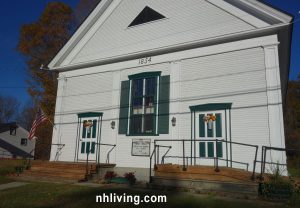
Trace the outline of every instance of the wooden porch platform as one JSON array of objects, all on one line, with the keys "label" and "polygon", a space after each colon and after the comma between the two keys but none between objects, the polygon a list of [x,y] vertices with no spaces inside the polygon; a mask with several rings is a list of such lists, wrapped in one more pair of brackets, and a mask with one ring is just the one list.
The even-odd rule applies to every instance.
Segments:
[{"label": "wooden porch platform", "polygon": [[[38,161],[32,161],[31,164],[31,168],[30,170],[26,170],[21,176],[25,177],[46,178],[56,179],[67,180],[71,180],[76,181],[84,179],[86,174],[86,163],[64,162],[60,162]],[[89,169],[89,174],[97,173],[96,172],[97,168],[111,168],[115,166],[115,164],[103,164],[89,163],[88,167]]]},{"label": "wooden porch platform", "polygon": [[185,171],[184,171],[182,166],[170,164],[165,164],[161,165],[157,165],[154,176],[156,177],[174,179],[189,179],[198,180],[215,181],[232,182],[255,183],[252,179],[251,181],[252,173],[250,172],[237,169],[225,167],[219,167],[219,172],[216,172],[214,167],[210,166],[188,166]]}]

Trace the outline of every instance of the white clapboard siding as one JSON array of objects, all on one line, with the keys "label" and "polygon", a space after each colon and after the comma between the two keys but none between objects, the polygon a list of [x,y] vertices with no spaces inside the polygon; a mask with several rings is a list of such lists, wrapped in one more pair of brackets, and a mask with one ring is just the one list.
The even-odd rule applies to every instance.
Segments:
[{"label": "white clapboard siding", "polygon": [[[231,137],[232,141],[252,144],[257,145],[270,145],[269,136],[266,84],[265,67],[264,52],[262,48],[255,48],[251,49],[237,51],[210,56],[184,60],[181,61],[181,105],[181,112],[188,112],[189,106],[210,103],[233,103],[231,115],[231,125],[232,133]],[[237,161],[249,163],[250,170],[253,164],[255,148],[243,147],[237,145],[233,145],[233,159]],[[180,117],[182,124],[180,124],[180,136],[184,138],[190,138],[191,124],[190,115],[183,113]],[[245,168],[244,165],[233,164],[234,167]]]},{"label": "white clapboard siding", "polygon": [[112,92],[111,94],[112,88],[111,82],[112,80],[112,73],[108,72],[109,73],[93,74],[69,78],[68,77],[66,88],[66,93],[62,97],[65,103],[64,112],[74,111],[91,111],[91,109],[106,108],[111,106]]},{"label": "white clapboard siding", "polygon": [[121,80],[128,80],[128,76],[131,75],[140,73],[144,72],[159,71],[160,71],[162,76],[166,75],[170,75],[170,64],[168,61],[167,63],[163,63],[150,65],[136,67],[134,68],[130,68],[122,70],[121,71]]},{"label": "white clapboard siding", "polygon": [[[56,120],[61,120],[66,123],[71,122],[77,122],[77,113],[95,111],[104,113],[101,134],[101,143],[116,144],[117,146],[110,156],[110,162],[115,163],[119,167],[136,167],[149,168],[149,157],[131,156],[132,139],[138,138],[149,139],[184,139],[189,140],[191,136],[191,127],[190,106],[209,103],[233,103],[231,114],[232,141],[261,145],[270,145],[269,137],[266,78],[264,52],[261,47],[187,59],[179,60],[175,63],[166,61],[163,63],[123,69],[113,72],[104,72],[79,76],[68,76],[68,72],[63,73],[68,77],[63,99],[63,117],[57,116]],[[149,71],[162,71],[162,75],[176,75],[178,78],[171,78],[171,100],[170,107],[171,111],[168,135],[134,137],[117,134],[118,128],[118,115],[119,111],[115,109],[119,103],[119,99],[113,99],[113,94],[120,94],[120,85],[122,80],[128,80],[128,75]],[[74,161],[75,145],[77,125],[62,125],[61,131],[63,136],[61,142],[67,144],[59,160]],[[254,149],[241,147],[233,145],[233,160],[249,163],[251,170],[254,154]],[[182,156],[182,142],[159,142],[161,144],[173,146],[169,155]],[[101,147],[101,162],[105,162],[109,147]],[[170,162],[182,164],[182,159],[168,159],[164,162]],[[185,146],[185,154],[190,156],[190,143]],[[172,116],[176,117],[176,127],[172,126],[171,122]],[[111,129],[111,120],[116,120],[116,129]],[[111,84],[116,77],[120,77],[119,84]],[[245,168],[245,166],[233,164],[234,167]],[[162,156],[165,150],[161,149],[160,156]],[[151,143],[151,152],[155,144]],[[52,158],[55,151],[52,151]]]},{"label": "white clapboard siding", "polygon": [[[123,0],[115,10],[81,49],[77,49],[79,52],[71,62],[73,64],[89,61],[97,59],[117,56],[169,46],[176,44],[194,41],[223,35],[253,29],[254,27],[236,17],[204,0],[166,0],[162,1],[152,0],[142,0],[134,1],[134,5],[131,0]],[[147,24],[128,28],[129,25],[142,10],[147,5],[167,18]]]}]

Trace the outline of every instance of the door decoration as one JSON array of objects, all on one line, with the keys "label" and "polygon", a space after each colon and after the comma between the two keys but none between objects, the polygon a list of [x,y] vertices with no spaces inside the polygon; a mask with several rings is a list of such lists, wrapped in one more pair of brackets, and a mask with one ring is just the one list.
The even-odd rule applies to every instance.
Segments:
[{"label": "door decoration", "polygon": [[93,122],[90,120],[87,121],[86,119],[83,123],[83,125],[86,129],[89,134],[91,130],[92,125],[93,127]]},{"label": "door decoration", "polygon": [[216,116],[212,114],[211,115],[207,115],[203,117],[203,119],[208,125],[208,129],[212,129],[213,127],[213,122],[216,121]]}]

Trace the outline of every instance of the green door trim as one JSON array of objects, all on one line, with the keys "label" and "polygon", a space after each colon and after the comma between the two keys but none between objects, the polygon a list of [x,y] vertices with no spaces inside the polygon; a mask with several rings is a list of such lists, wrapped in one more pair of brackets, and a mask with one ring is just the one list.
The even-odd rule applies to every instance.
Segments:
[{"label": "green door trim", "polygon": [[[78,118],[77,123],[77,133],[76,138],[75,153],[74,162],[78,162],[79,150],[81,150],[80,141],[80,137],[82,133],[83,130],[82,129],[83,119],[87,119],[93,117],[97,117],[96,121],[97,121],[95,125],[97,126],[97,132],[98,132],[96,140],[98,144],[100,142],[101,134],[102,122],[103,112],[82,112],[84,113],[79,113],[77,114]],[[99,163],[100,161],[100,148],[97,148],[96,155],[96,162]],[[95,144],[95,147],[101,147],[97,144]]]}]

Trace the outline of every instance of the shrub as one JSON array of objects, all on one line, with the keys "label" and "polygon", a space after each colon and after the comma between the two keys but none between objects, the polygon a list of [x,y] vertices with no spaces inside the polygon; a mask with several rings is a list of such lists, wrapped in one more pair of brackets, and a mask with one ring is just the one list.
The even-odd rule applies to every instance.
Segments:
[{"label": "shrub", "polygon": [[131,185],[135,184],[136,180],[136,178],[134,172],[127,172],[129,173],[125,173],[124,176],[128,181],[130,185]]},{"label": "shrub", "polygon": [[116,177],[118,175],[113,171],[107,171],[104,177],[105,180],[109,181]]},{"label": "shrub", "polygon": [[282,175],[283,169],[280,169],[280,166],[278,162],[276,165],[271,168],[272,175],[269,176],[269,180],[267,182],[261,183],[259,187],[259,191],[262,196],[267,198],[278,199],[288,199],[292,197],[295,191],[295,189],[293,185],[290,180],[285,179]]}]

